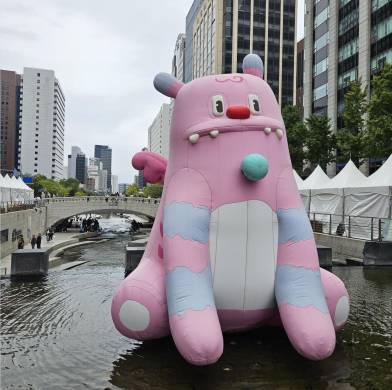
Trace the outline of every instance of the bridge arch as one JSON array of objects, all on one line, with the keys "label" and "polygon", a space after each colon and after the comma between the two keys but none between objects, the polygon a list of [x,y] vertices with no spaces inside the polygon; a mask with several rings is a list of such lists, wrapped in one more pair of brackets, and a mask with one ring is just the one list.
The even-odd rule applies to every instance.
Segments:
[{"label": "bridge arch", "polygon": [[131,197],[127,198],[98,196],[91,196],[89,197],[83,197],[51,198],[47,200],[46,211],[46,223],[47,227],[53,226],[65,219],[81,214],[98,213],[103,212],[108,213],[112,212],[117,213],[126,213],[133,214],[150,218],[154,218],[158,210],[160,199],[140,198]]}]

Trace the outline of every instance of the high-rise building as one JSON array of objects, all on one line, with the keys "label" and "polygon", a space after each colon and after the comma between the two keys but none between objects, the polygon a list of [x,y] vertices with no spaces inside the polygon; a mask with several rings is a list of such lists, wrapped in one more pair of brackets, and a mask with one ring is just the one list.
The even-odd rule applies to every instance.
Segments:
[{"label": "high-rise building", "polygon": [[194,0],[188,13],[186,17],[186,26],[185,49],[185,70],[184,72],[185,82],[189,82],[194,78],[193,75],[192,57],[193,49],[193,27],[195,19],[198,13],[203,2],[203,0]]},{"label": "high-rise building", "polygon": [[[330,118],[331,128],[335,132],[343,126],[344,96],[351,81],[360,79],[370,97],[370,82],[373,75],[381,70],[385,62],[392,62],[392,0],[374,0],[368,1],[350,0],[306,0],[305,29],[304,92],[304,114],[305,118],[312,114],[326,115]],[[328,175],[336,174],[336,168],[332,163],[328,168]],[[375,161],[370,160],[370,173],[376,168]]]},{"label": "high-rise building", "polygon": [[169,143],[170,133],[171,117],[173,106],[173,102],[171,103],[163,103],[158,113],[150,127],[148,129],[148,150],[153,152],[158,153],[167,158],[168,158],[169,154]]},{"label": "high-rise building", "polygon": [[109,146],[105,145],[95,145],[94,156],[95,158],[99,158],[102,163],[103,169],[107,171],[107,179],[106,177],[107,183],[105,187],[105,189],[110,191],[111,187],[112,157],[112,150]]},{"label": "high-rise building", "polygon": [[82,184],[86,184],[87,178],[87,161],[86,157],[84,153],[80,153],[76,156],[75,167],[75,178]]},{"label": "high-rise building", "polygon": [[264,67],[264,78],[271,86],[280,104],[291,104],[296,102],[296,0],[195,0],[187,16],[186,25],[186,42],[185,77],[186,81],[209,74],[230,73],[242,72],[241,64],[244,57],[249,53],[256,53],[263,59]]},{"label": "high-rise building", "polygon": [[147,184],[144,177],[144,172],[141,170],[137,176],[137,183],[136,183],[140,189],[143,189]]},{"label": "high-rise building", "polygon": [[116,193],[119,192],[118,177],[117,175],[112,175],[111,178],[111,189],[112,193]]},{"label": "high-rise building", "polygon": [[117,191],[121,194],[122,194],[126,193],[127,189],[129,185],[130,184],[124,183],[119,183],[119,191]]},{"label": "high-rise building", "polygon": [[296,83],[297,81],[296,90],[297,88],[296,95],[296,104],[301,111],[303,117],[303,84],[304,62],[304,39],[301,39],[297,44],[297,72]]},{"label": "high-rise building", "polygon": [[82,153],[81,148],[77,146],[72,146],[71,149],[71,154],[68,155],[68,177],[71,178],[76,178],[76,161],[77,155]]},{"label": "high-rise building", "polygon": [[17,166],[17,160],[19,129],[19,96],[20,92],[21,76],[13,71],[0,70],[0,94],[1,98],[0,111],[0,122],[1,126],[0,139],[0,168],[2,173],[12,172]]},{"label": "high-rise building", "polygon": [[174,53],[172,63],[172,75],[178,79],[179,80],[183,82],[185,81],[185,44],[186,40],[185,38],[185,34],[181,33],[182,34],[179,34],[176,41]]},{"label": "high-rise building", "polygon": [[99,184],[100,170],[102,170],[102,163],[99,159],[95,158],[89,158],[89,161],[87,169],[87,173],[89,188],[90,191],[99,191]]},{"label": "high-rise building", "polygon": [[20,98],[20,131],[19,144],[18,167],[22,173],[41,174],[53,179],[63,179],[64,140],[65,110],[65,99],[59,83],[55,76],[54,71],[34,68],[24,68]]}]

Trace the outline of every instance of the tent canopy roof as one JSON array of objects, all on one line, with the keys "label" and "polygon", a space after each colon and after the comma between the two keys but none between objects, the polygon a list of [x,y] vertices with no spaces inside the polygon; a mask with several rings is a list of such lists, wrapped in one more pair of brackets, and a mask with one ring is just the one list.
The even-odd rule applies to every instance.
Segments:
[{"label": "tent canopy roof", "polygon": [[321,188],[326,185],[331,180],[325,173],[319,165],[318,165],[308,178],[304,180],[299,188],[300,189],[310,189]]},{"label": "tent canopy roof", "polygon": [[389,157],[380,168],[367,178],[366,182],[366,186],[369,187],[392,186],[392,153]]},{"label": "tent canopy roof", "polygon": [[351,160],[350,160],[341,171],[324,186],[321,188],[337,188],[337,189],[341,188],[356,187],[364,185],[367,180],[366,176],[363,175]]}]

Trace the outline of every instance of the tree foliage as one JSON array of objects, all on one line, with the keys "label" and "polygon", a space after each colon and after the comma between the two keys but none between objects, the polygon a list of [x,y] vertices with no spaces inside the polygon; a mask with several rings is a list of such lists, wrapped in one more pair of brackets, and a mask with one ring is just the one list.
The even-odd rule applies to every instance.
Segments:
[{"label": "tree foliage", "polygon": [[38,174],[33,177],[33,182],[31,186],[35,192],[35,196],[40,196],[42,192],[51,194],[57,196],[74,196],[78,192],[82,194],[82,195],[86,195],[86,191],[80,188],[80,184],[78,180],[73,178],[58,181],[51,179],[46,178],[46,176]]},{"label": "tree foliage", "polygon": [[343,116],[344,122],[344,128],[338,131],[336,137],[337,143],[343,162],[351,159],[358,165],[362,164],[362,159],[367,157],[366,123],[365,116],[368,106],[366,89],[362,89],[362,83],[360,78],[359,80],[351,82],[349,88],[344,97],[344,112]]},{"label": "tree foliage", "polygon": [[305,121],[307,130],[304,142],[306,149],[305,156],[307,161],[313,166],[318,164],[325,170],[328,164],[335,161],[336,138],[334,134],[331,133],[329,117],[324,116],[312,115]]},{"label": "tree foliage", "polygon": [[372,93],[368,109],[368,116],[366,140],[367,142],[367,152],[369,156],[380,157],[389,156],[392,152],[392,64],[385,64],[383,69],[380,74],[374,77],[372,81]]},{"label": "tree foliage", "polygon": [[161,184],[153,184],[146,186],[144,189],[144,195],[147,197],[155,198],[159,198],[161,197],[163,188]]},{"label": "tree foliage", "polygon": [[129,196],[136,196],[140,191],[140,190],[137,184],[131,184],[133,185],[129,185],[126,191],[126,195]]},{"label": "tree foliage", "polygon": [[294,169],[301,175],[303,168],[303,164],[306,157],[304,146],[305,146],[305,140],[307,137],[307,129],[302,119],[300,109],[296,106],[286,105],[282,110],[282,114],[285,124],[288,141],[289,150],[292,163]]}]

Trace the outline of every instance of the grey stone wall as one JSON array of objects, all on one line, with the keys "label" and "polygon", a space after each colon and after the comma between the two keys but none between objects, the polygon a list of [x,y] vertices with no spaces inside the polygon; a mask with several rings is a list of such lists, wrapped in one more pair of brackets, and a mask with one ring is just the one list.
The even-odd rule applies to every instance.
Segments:
[{"label": "grey stone wall", "polygon": [[1,242],[0,247],[1,257],[5,256],[17,249],[17,235],[21,233],[23,235],[25,243],[25,248],[28,244],[33,234],[44,233],[46,229],[46,207],[40,207],[38,208],[7,213],[0,215],[0,231],[8,230],[8,232],[1,233],[3,242]]}]

